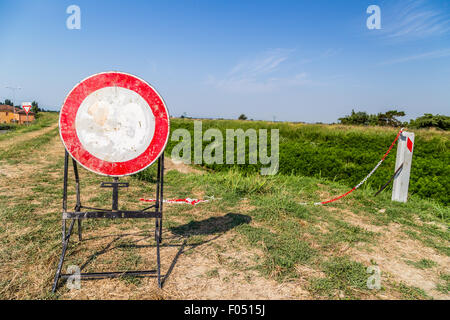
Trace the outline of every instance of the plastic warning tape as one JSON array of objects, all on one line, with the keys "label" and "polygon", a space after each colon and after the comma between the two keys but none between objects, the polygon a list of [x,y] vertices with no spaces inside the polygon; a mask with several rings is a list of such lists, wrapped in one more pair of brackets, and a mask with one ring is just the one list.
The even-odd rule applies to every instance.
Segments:
[{"label": "plastic warning tape", "polygon": [[[173,203],[190,204],[194,206],[199,203],[208,202],[212,199],[209,199],[205,200],[197,199],[186,198],[184,199],[167,199],[162,201],[165,203]],[[140,201],[145,202],[156,202],[156,199],[149,199],[141,198]],[[214,199],[213,197],[211,198]]]},{"label": "plastic warning tape", "polygon": [[367,176],[359,183],[349,191],[337,197],[330,200],[319,202],[314,203],[314,205],[321,205],[330,203],[338,200],[348,195],[357,189],[368,180],[379,167],[383,162],[394,146],[403,131],[403,127],[398,133],[396,137],[387,151],[382,158]]}]

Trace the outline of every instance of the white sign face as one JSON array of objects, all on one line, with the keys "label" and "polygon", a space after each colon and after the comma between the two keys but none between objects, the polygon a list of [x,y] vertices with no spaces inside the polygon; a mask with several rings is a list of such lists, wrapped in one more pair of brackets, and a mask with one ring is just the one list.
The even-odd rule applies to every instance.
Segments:
[{"label": "white sign face", "polygon": [[123,162],[131,160],[142,154],[149,146],[152,140],[155,130],[155,118],[151,109],[146,101],[138,94],[135,91],[120,87],[104,87],[88,95],[82,102],[76,114],[75,123],[76,133],[84,149],[96,157],[102,160],[112,162]]}]

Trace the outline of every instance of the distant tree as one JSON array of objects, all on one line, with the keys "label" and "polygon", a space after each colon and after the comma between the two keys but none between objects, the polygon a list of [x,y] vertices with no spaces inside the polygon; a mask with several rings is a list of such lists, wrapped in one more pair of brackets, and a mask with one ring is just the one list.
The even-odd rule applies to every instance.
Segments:
[{"label": "distant tree", "polygon": [[13,106],[13,102],[9,99],[6,99],[4,103],[6,105],[8,105]]},{"label": "distant tree", "polygon": [[409,127],[414,128],[430,128],[432,127],[448,131],[449,129],[450,131],[450,116],[440,115],[439,114],[435,115],[427,113],[422,116],[410,121]]},{"label": "distant tree", "polygon": [[247,120],[247,116],[245,114],[241,114],[238,118],[238,120]]},{"label": "distant tree", "polygon": [[385,113],[378,113],[377,118],[377,125],[384,126],[400,127],[403,123],[396,118],[399,117],[405,116],[405,112],[401,111],[394,110],[390,110]]},{"label": "distant tree", "polygon": [[363,112],[356,112],[352,110],[351,114],[347,116],[338,119],[341,124],[352,125],[360,125],[383,126],[401,126],[402,122],[397,119],[397,117],[405,116],[405,112],[401,111],[393,110],[387,111],[386,113],[370,114]]},{"label": "distant tree", "polygon": [[31,111],[36,114],[42,110],[39,107],[37,102],[35,100],[34,102],[33,100],[32,105]]},{"label": "distant tree", "polygon": [[341,124],[352,125],[367,125],[369,124],[370,116],[365,112],[355,112],[353,108],[352,111],[350,115],[337,119],[339,120]]}]

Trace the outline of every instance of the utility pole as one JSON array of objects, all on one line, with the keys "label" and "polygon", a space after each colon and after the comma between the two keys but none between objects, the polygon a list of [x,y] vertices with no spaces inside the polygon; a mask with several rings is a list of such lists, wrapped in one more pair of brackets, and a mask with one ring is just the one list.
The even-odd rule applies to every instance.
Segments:
[{"label": "utility pole", "polygon": [[4,87],[13,91],[13,103],[11,104],[13,104],[12,108],[13,106],[14,119],[16,118],[15,115],[15,107],[14,105],[16,101],[15,102],[16,98],[16,90],[20,90],[23,88],[16,86],[18,87],[8,86]]}]

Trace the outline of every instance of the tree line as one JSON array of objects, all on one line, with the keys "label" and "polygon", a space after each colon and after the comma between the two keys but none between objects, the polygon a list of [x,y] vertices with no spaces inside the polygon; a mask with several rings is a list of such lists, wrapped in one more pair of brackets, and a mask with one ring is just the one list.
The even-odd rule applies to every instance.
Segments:
[{"label": "tree line", "polygon": [[369,114],[366,112],[356,112],[352,110],[351,114],[338,119],[340,124],[351,125],[380,126],[386,126],[397,127],[406,126],[410,128],[436,128],[447,131],[450,130],[450,117],[443,115],[427,113],[415,119],[412,119],[408,122],[403,122],[397,118],[402,117],[406,115],[404,111],[391,110],[384,113],[373,114]]}]

